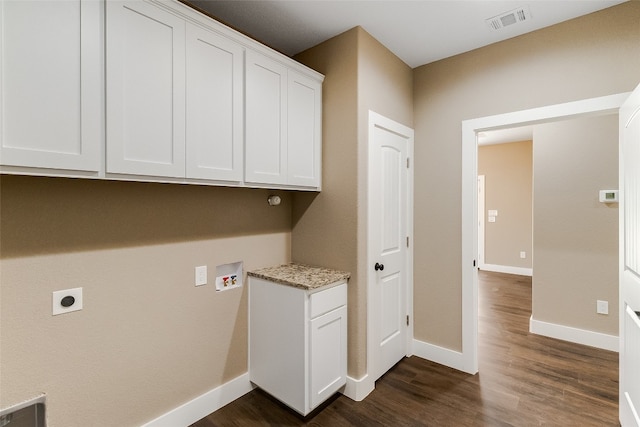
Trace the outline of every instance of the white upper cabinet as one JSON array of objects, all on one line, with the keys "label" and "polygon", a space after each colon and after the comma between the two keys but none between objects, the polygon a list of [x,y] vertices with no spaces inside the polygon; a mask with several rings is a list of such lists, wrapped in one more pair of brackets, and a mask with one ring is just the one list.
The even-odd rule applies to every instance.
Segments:
[{"label": "white upper cabinet", "polygon": [[321,95],[322,81],[305,75],[263,55],[248,50],[246,57],[246,126],[245,181],[249,183],[304,187],[319,189],[320,185],[321,150]]},{"label": "white upper cabinet", "polygon": [[215,180],[243,181],[243,47],[219,35],[188,23],[187,27],[186,78],[187,108],[186,113],[186,177]]},{"label": "white upper cabinet", "polygon": [[252,51],[247,51],[246,56],[246,126],[245,181],[251,183],[283,185],[287,183],[287,101],[288,71],[286,67],[280,63]]},{"label": "white upper cabinet", "polygon": [[102,4],[96,1],[34,1],[2,0],[0,7],[0,165],[27,168],[19,173],[30,173],[28,168],[62,169],[92,175],[86,172],[99,172],[103,142],[103,81]]},{"label": "white upper cabinet", "polygon": [[110,173],[144,175],[167,177],[185,177],[185,21],[177,16],[151,4],[140,1],[107,1],[106,29],[107,71],[107,162],[106,171]]},{"label": "white upper cabinet", "polygon": [[321,92],[322,88],[322,82],[316,80],[290,69],[288,77],[288,94],[287,125],[288,133],[287,137],[288,145],[287,170],[288,184],[300,186],[315,187],[320,187],[322,106]]},{"label": "white upper cabinet", "polygon": [[287,189],[320,191],[321,159],[321,109],[322,75],[201,14],[177,0],[0,0],[0,173],[7,173]]}]

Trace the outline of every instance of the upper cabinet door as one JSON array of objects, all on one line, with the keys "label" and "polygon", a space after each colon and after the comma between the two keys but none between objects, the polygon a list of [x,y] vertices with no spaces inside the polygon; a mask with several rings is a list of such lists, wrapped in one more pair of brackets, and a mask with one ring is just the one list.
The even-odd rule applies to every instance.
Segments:
[{"label": "upper cabinet door", "polygon": [[288,136],[287,140],[288,150],[288,184],[299,186],[320,187],[321,150],[322,102],[321,96],[322,88],[322,83],[289,69],[288,88],[288,109],[287,122]]},{"label": "upper cabinet door", "polygon": [[186,80],[187,100],[186,129],[187,133],[186,150],[187,178],[234,181],[242,181],[243,177],[243,48],[230,40],[189,23],[187,29]]},{"label": "upper cabinet door", "polygon": [[245,169],[245,181],[251,183],[284,185],[287,180],[287,138],[286,125],[287,87],[288,83],[287,69],[284,65],[251,51],[246,51],[246,112]]},{"label": "upper cabinet door", "polygon": [[102,112],[103,74],[103,50],[101,40],[102,2],[77,0],[29,1],[7,0],[0,2],[0,159],[1,165],[97,172],[100,168],[103,128]]},{"label": "upper cabinet door", "polygon": [[162,9],[142,1],[108,1],[106,22],[107,76],[107,172],[172,177],[185,177],[185,21]]}]

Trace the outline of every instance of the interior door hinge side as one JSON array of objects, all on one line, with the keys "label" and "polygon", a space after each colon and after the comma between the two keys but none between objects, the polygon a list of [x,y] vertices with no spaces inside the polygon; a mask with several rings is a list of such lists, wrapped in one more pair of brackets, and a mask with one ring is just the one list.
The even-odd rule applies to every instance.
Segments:
[{"label": "interior door hinge side", "polygon": [[406,246],[409,247],[410,241],[410,239],[408,235],[406,238]]},{"label": "interior door hinge side", "polygon": [[409,326],[410,322],[410,318],[408,314],[406,317],[406,325]]},{"label": "interior door hinge side", "polygon": [[410,158],[407,158],[406,163],[406,167],[409,168],[410,168]]}]

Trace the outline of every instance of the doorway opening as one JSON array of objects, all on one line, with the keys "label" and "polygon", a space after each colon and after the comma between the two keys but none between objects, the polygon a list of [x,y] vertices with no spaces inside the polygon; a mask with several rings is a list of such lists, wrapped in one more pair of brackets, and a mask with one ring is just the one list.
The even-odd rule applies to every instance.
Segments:
[{"label": "doorway opening", "polygon": [[515,112],[463,121],[462,126],[462,277],[462,351],[459,369],[474,374],[478,372],[478,275],[477,271],[478,249],[478,211],[477,207],[478,147],[478,133],[483,132],[532,125],[574,118],[618,113],[617,112],[629,94],[620,94]]},{"label": "doorway opening", "polygon": [[498,131],[482,132],[478,137],[478,266],[480,270],[528,276],[532,276],[533,192],[533,126]]}]

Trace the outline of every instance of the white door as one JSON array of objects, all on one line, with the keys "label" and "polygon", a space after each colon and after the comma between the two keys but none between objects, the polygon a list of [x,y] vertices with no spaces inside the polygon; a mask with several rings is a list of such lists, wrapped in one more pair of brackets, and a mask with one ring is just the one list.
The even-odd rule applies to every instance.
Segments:
[{"label": "white door", "polygon": [[620,347],[620,421],[622,426],[640,426],[640,269],[640,85],[620,109],[620,189],[622,193],[620,207],[620,252]]},{"label": "white door", "polygon": [[184,177],[185,173],[185,21],[174,15],[152,4],[140,1],[106,1],[106,38],[107,60],[107,172],[174,177]]},{"label": "white door", "polygon": [[373,292],[373,309],[371,315],[374,339],[373,356],[373,380],[377,379],[410,352],[408,344],[408,332],[410,308],[407,303],[410,272],[407,263],[409,255],[408,251],[410,219],[410,152],[413,142],[413,130],[370,111],[369,123],[369,267],[368,276],[370,280],[369,292]]},{"label": "white door", "polygon": [[186,88],[187,92],[186,105],[186,177],[193,178],[233,181],[241,181],[243,172],[243,47],[219,35],[192,24],[188,24],[186,36]]}]

